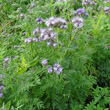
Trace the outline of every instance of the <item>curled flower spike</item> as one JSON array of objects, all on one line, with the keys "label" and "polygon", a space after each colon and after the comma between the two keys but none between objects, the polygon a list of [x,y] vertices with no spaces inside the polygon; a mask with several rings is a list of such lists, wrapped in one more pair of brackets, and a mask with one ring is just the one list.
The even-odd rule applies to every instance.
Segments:
[{"label": "curled flower spike", "polygon": [[83,27],[83,19],[80,17],[76,17],[72,19],[72,24],[73,22],[74,27],[78,29]]},{"label": "curled flower spike", "polygon": [[43,61],[42,59],[42,64],[43,66],[47,66],[48,64],[48,62],[45,58]]},{"label": "curled flower spike", "polygon": [[61,64],[56,64],[58,63],[54,64],[53,68],[57,75],[58,74],[59,75],[62,71],[63,68],[59,65]]}]

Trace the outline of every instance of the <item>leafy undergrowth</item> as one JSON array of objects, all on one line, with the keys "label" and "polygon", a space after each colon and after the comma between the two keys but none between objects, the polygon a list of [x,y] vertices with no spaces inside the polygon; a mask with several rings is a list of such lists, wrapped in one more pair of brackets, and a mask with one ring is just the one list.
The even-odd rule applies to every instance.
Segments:
[{"label": "leafy undergrowth", "polygon": [[0,1],[0,55],[0,110],[109,110],[110,108],[110,47],[110,1],[108,0],[45,0],[8,0],[4,1]]}]

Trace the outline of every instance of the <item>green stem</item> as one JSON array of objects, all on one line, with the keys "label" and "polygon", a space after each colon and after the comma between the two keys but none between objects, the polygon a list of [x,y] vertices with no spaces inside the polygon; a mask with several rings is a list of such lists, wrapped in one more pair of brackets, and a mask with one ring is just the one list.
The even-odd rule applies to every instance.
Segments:
[{"label": "green stem", "polygon": [[52,5],[53,1],[53,0],[52,1],[50,4],[51,6],[51,16],[53,16],[53,3]]},{"label": "green stem", "polygon": [[[77,30],[78,29],[76,29],[73,36],[72,37],[72,38],[67,47],[67,48],[69,48],[76,34]],[[68,49],[67,49],[64,53],[64,54],[61,60],[61,64],[62,66],[62,62],[65,56],[68,51]]]},{"label": "green stem", "polygon": [[33,55],[33,51],[32,44],[31,42],[31,47],[32,59],[34,56]]}]

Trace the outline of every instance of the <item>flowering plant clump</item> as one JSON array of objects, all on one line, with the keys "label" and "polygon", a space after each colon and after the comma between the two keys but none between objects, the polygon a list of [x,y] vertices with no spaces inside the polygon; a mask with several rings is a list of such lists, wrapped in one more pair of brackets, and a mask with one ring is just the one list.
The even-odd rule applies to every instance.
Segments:
[{"label": "flowering plant clump", "polygon": [[0,45],[0,110],[109,110],[110,108],[110,45],[110,0],[2,0],[0,3]]}]

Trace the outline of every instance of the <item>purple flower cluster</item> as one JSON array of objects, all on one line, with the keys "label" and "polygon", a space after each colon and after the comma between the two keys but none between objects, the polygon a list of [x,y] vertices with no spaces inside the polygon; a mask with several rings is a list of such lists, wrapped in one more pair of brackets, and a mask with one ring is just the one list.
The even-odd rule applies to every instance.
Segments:
[{"label": "purple flower cluster", "polygon": [[28,44],[33,42],[37,42],[39,40],[36,38],[26,38],[24,42]]},{"label": "purple flower cluster", "polygon": [[[57,63],[55,64],[54,65],[49,67],[48,69],[48,73],[52,73],[53,71],[53,69],[55,73],[59,75],[62,71],[64,69],[60,66],[61,65]],[[43,59],[45,60],[41,60],[43,61],[41,62],[43,66],[47,66],[48,64],[48,63],[47,59]]]},{"label": "purple flower cluster", "polygon": [[51,17],[44,23],[48,26],[47,27],[53,26],[54,27],[64,28],[63,27],[65,28],[66,26],[65,25],[67,24],[66,20],[62,19],[64,18],[59,18]]},{"label": "purple flower cluster", "polygon": [[41,18],[36,18],[36,22],[38,23],[42,23],[43,21],[43,19]]},{"label": "purple flower cluster", "polygon": [[45,60],[42,60],[42,64],[43,66],[47,66],[48,64],[48,63],[47,59],[43,59]]},{"label": "purple flower cluster", "polygon": [[57,34],[54,32],[53,32],[51,28],[49,29],[40,29],[40,38],[39,36],[40,41],[46,40],[47,42],[47,46],[51,46],[56,47],[57,45],[55,42]]},{"label": "purple flower cluster", "polygon": [[110,7],[106,7],[108,6],[104,7],[104,10],[106,15],[110,14]]},{"label": "purple flower cluster", "polygon": [[[105,6],[103,10],[104,10],[105,14],[108,15],[110,14],[110,7],[106,6]],[[98,8],[99,12],[100,11],[102,7],[100,5]]]},{"label": "purple flower cluster", "polygon": [[59,75],[62,71],[63,68],[59,65],[61,64],[56,64],[58,63],[54,64],[53,68],[54,70],[54,72],[57,72],[55,73]]},{"label": "purple flower cluster", "polygon": [[104,0],[104,4],[109,3],[110,3],[110,0]]},{"label": "purple flower cluster", "polygon": [[82,4],[83,6],[87,5],[92,6],[92,5],[96,5],[96,2],[93,0],[82,0]]},{"label": "purple flower cluster", "polygon": [[78,8],[75,13],[75,15],[80,15],[84,14],[85,10],[84,8]]},{"label": "purple flower cluster", "polygon": [[74,17],[72,20],[72,22],[75,28],[80,29],[83,27],[83,19],[82,18],[77,16],[78,17]]},{"label": "purple flower cluster", "polygon": [[52,66],[48,68],[48,73],[52,73],[53,71],[53,69],[55,73],[59,75],[62,71],[64,69],[60,66],[61,65],[57,63],[53,65],[53,68]]},{"label": "purple flower cluster", "polygon": [[85,9],[83,8],[78,8],[75,13],[75,15],[82,15],[83,14],[88,17],[88,13],[85,13]]}]

